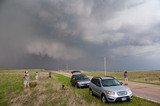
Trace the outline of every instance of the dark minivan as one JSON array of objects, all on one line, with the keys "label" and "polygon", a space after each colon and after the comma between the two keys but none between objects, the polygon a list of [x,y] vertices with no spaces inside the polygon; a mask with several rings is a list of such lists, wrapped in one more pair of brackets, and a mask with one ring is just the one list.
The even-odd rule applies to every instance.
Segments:
[{"label": "dark minivan", "polygon": [[88,87],[90,82],[90,80],[86,75],[82,74],[73,74],[70,81],[72,85],[78,88],[84,87]]}]

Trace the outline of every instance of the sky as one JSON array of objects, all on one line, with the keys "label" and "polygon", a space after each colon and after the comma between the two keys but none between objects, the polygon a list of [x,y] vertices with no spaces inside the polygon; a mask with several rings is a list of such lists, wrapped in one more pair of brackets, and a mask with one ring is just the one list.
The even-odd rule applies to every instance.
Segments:
[{"label": "sky", "polygon": [[160,19],[160,0],[0,0],[0,69],[18,69],[22,68],[51,69],[55,70],[60,69],[66,69],[67,64],[69,69],[84,70],[104,70],[104,57],[106,57],[106,62],[107,70],[159,70],[160,68]]}]

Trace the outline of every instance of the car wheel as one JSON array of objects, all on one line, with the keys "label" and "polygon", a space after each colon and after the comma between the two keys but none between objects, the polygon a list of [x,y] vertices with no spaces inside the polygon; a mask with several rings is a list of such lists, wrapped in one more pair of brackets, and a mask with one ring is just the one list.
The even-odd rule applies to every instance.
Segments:
[{"label": "car wheel", "polygon": [[126,101],[130,102],[132,100],[130,98]]},{"label": "car wheel", "polygon": [[89,89],[89,95],[93,96],[93,93],[92,89]]},{"label": "car wheel", "polygon": [[101,99],[103,103],[106,103],[107,102],[106,97],[104,94],[102,94]]},{"label": "car wheel", "polygon": [[78,84],[76,82],[75,87],[79,88]]}]

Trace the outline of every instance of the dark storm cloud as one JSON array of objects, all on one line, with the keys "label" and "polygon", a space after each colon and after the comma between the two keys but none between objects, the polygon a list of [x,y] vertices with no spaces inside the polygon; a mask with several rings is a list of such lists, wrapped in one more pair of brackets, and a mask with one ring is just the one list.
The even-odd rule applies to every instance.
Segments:
[{"label": "dark storm cloud", "polygon": [[[57,69],[57,67],[63,67],[64,69],[66,63],[70,64],[69,66],[74,69],[96,69],[103,70],[103,56],[107,57],[107,61],[108,69],[145,69],[143,68],[155,69],[159,68],[145,61],[155,61],[159,58],[158,54],[160,53],[159,33],[160,15],[160,8],[158,0],[153,1],[147,0],[118,0],[69,0],[6,0],[0,2],[0,68],[44,68]],[[143,67],[148,65],[146,64],[150,64],[150,67]]]}]

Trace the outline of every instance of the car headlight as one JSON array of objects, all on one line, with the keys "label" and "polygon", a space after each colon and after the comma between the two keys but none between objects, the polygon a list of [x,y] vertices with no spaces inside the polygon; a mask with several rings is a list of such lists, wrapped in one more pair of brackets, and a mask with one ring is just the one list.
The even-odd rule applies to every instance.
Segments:
[{"label": "car headlight", "polygon": [[78,84],[82,84],[82,82],[77,82]]},{"label": "car headlight", "polygon": [[128,94],[132,94],[132,91],[129,89],[127,90]]},{"label": "car headlight", "polygon": [[115,95],[115,92],[107,90],[108,91],[105,91],[107,95]]}]

